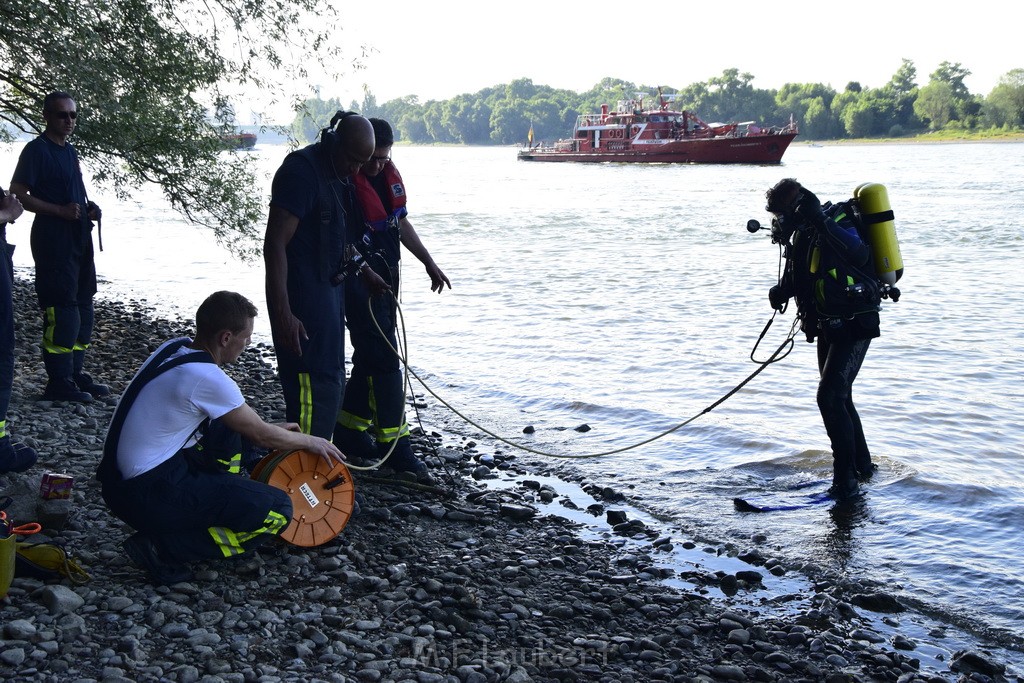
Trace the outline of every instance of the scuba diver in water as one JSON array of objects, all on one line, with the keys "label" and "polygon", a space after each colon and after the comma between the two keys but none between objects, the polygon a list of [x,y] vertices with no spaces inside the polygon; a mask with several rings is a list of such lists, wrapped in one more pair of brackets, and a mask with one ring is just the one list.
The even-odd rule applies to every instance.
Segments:
[{"label": "scuba diver in water", "polygon": [[859,482],[868,479],[877,468],[872,462],[860,419],[852,398],[852,386],[864,361],[871,339],[880,336],[878,315],[882,293],[876,277],[871,251],[858,232],[858,221],[850,204],[821,204],[816,196],[793,179],[787,177],[766,192],[768,211],[773,214],[773,239],[786,247],[786,266],[780,282],[769,290],[769,300],[774,310],[784,311],[790,298],[795,298],[799,317],[808,342],[817,341],[817,355],[820,378],[817,393],[817,402],[833,451],[833,482],[829,493],[837,501],[848,500],[860,495]]}]

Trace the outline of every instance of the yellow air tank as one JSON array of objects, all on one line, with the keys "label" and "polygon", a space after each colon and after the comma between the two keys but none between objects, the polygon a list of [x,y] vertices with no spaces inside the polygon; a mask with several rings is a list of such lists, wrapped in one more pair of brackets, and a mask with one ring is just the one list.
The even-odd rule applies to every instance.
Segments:
[{"label": "yellow air tank", "polygon": [[858,202],[867,231],[878,277],[884,283],[893,285],[901,278],[904,268],[898,240],[895,228],[894,217],[885,186],[877,183],[865,183],[855,188],[854,197]]}]

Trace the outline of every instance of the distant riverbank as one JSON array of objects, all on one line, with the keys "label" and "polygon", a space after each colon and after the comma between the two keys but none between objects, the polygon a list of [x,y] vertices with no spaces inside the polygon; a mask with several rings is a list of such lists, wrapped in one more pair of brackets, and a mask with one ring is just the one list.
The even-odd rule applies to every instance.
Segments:
[{"label": "distant riverbank", "polygon": [[992,134],[982,133],[949,132],[931,133],[910,137],[864,138],[825,140],[803,139],[798,138],[795,144],[823,146],[828,145],[894,144],[937,144],[960,143],[1015,143],[1024,142],[1024,132]]}]

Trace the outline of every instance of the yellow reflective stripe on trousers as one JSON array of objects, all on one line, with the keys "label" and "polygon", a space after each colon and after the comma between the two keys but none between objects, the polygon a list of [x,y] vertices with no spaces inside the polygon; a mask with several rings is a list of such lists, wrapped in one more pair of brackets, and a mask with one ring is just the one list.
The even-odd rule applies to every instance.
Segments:
[{"label": "yellow reflective stripe on trousers", "polygon": [[275,535],[280,533],[289,522],[288,519],[279,513],[271,511],[264,522],[264,526],[256,530],[249,532],[239,532],[235,534],[240,543],[244,543],[262,534],[270,534]]},{"label": "yellow reflective stripe on trousers", "polygon": [[378,433],[377,440],[381,443],[389,443],[406,436],[410,435],[409,427],[407,422],[403,422],[403,424],[395,428],[384,428],[378,429]]},{"label": "yellow reflective stripe on trousers", "polygon": [[46,320],[43,332],[43,347],[44,351],[54,354],[62,354],[71,353],[75,350],[82,350],[76,347],[72,348],[57,346],[53,340],[56,324],[56,313],[54,307],[49,307],[45,309],[45,316]]},{"label": "yellow reflective stripe on trousers", "polygon": [[337,423],[348,429],[356,430],[364,433],[372,424],[371,420],[357,416],[343,410],[338,413]]},{"label": "yellow reflective stripe on trousers", "polygon": [[309,373],[298,373],[299,391],[299,422],[300,430],[306,434],[310,434],[311,430],[313,406],[313,400]]},{"label": "yellow reflective stripe on trousers", "polygon": [[250,532],[236,532],[223,527],[210,527],[208,531],[225,558],[239,555],[245,552],[242,544],[262,534],[269,534],[276,535],[288,524],[289,520],[276,511],[270,511],[264,522],[264,526]]},{"label": "yellow reflective stripe on trousers", "polygon": [[233,454],[230,460],[217,459],[217,462],[223,466],[228,473],[236,474],[240,473],[241,467],[241,452]]},{"label": "yellow reflective stripe on trousers", "polygon": [[215,543],[220,549],[224,557],[229,557],[241,554],[245,551],[241,546],[241,542],[236,533],[229,529],[222,527],[211,527],[207,529]]},{"label": "yellow reflective stripe on trousers", "polygon": [[373,420],[376,420],[378,415],[377,404],[375,395],[373,377],[367,377],[367,390],[368,406]]},{"label": "yellow reflective stripe on trousers", "polygon": [[[409,435],[410,431],[408,425],[403,416],[403,423],[397,427],[378,427],[376,437],[378,443],[388,443]],[[379,417],[376,397],[374,388],[373,377],[367,377],[369,406],[374,420],[379,426],[380,421]]]},{"label": "yellow reflective stripe on trousers", "polygon": [[2,438],[7,435],[6,424],[7,424],[6,420],[2,420],[1,422],[0,420],[0,438]]}]

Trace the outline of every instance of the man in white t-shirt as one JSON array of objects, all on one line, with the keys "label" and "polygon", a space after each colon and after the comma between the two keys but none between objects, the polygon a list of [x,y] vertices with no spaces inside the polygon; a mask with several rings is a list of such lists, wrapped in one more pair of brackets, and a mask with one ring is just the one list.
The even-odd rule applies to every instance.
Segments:
[{"label": "man in white t-shirt", "polygon": [[288,495],[275,487],[205,465],[202,461],[222,449],[201,439],[204,427],[214,420],[218,428],[209,432],[241,438],[262,447],[277,450],[304,449],[333,461],[343,461],[343,455],[329,440],[300,433],[296,424],[272,425],[263,421],[246,403],[238,387],[219,367],[236,360],[249,343],[257,308],[238,293],[218,291],[206,299],[196,313],[196,339],[181,338],[164,343],[146,361],[123,394],[108,432],[99,472],[103,497],[111,511],[137,531],[124,542],[125,551],[134,564],[147,571],[154,584],[178,583],[192,577],[186,563],[197,560],[237,556],[280,532],[291,520],[292,506]]}]

